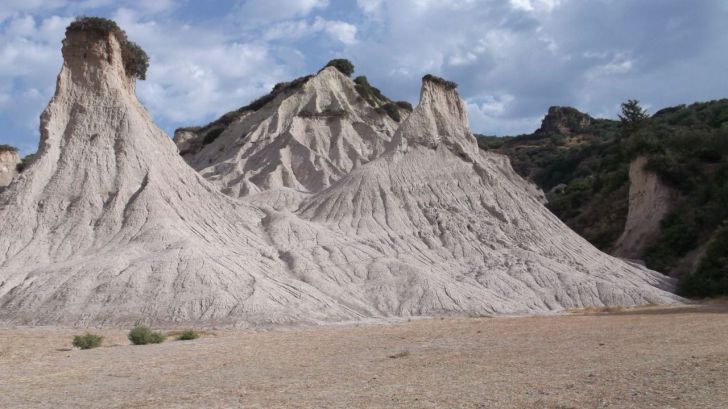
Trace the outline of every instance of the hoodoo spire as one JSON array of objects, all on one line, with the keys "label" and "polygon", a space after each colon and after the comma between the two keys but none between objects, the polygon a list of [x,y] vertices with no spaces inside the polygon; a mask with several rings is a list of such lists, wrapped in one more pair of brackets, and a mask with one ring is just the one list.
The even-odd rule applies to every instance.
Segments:
[{"label": "hoodoo spire", "polygon": [[419,104],[398,130],[394,139],[396,144],[404,146],[412,143],[434,148],[441,144],[454,148],[460,151],[477,151],[477,144],[469,129],[465,106],[458,94],[455,83],[427,74],[422,80]]}]

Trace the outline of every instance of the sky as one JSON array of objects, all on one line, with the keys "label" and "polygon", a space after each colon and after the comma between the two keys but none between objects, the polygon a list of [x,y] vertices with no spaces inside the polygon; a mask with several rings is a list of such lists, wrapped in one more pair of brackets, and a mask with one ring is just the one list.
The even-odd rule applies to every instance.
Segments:
[{"label": "sky", "polygon": [[113,18],[151,57],[146,81],[137,83],[137,94],[158,125],[171,135],[176,127],[203,124],[270,91],[274,84],[315,72],[333,58],[348,58],[356,65],[355,75],[365,75],[390,98],[417,103],[421,77],[428,72],[455,81],[468,109],[472,132],[494,135],[528,134],[537,128],[550,105],[572,106],[597,117],[615,118],[621,102],[637,98],[651,112],[667,106],[728,97],[728,0],[203,0],[1,0],[0,5],[0,143],[18,146],[24,155],[37,149],[39,116],[54,92],[55,82],[62,63],[60,48],[66,26],[79,14]]}]

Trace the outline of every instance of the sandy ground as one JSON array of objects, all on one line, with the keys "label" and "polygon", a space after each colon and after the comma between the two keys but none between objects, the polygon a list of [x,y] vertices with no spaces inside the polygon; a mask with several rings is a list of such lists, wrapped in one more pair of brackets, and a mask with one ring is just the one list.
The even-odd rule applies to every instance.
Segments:
[{"label": "sandy ground", "polygon": [[728,305],[719,305],[644,309],[625,312],[542,317],[454,318],[419,320],[392,325],[366,325],[266,331],[214,331],[195,341],[168,341],[161,345],[130,346],[122,330],[95,330],[106,337],[102,348],[85,351],[69,348],[72,336],[82,331],[68,329],[26,328],[0,329],[0,408],[215,408],[324,407],[484,408],[728,408]]}]

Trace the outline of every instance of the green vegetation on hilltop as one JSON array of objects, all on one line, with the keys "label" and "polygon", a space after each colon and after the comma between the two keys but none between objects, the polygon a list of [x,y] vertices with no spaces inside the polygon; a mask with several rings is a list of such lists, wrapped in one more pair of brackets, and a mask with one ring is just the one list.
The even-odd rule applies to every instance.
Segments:
[{"label": "green vegetation on hilltop", "polygon": [[66,35],[72,32],[87,31],[93,31],[104,34],[110,33],[114,35],[121,46],[122,58],[124,65],[125,71],[128,76],[144,80],[146,79],[146,73],[149,66],[149,59],[147,54],[139,45],[128,39],[126,33],[113,20],[97,17],[79,16],[66,28]]},{"label": "green vegetation on hilltop", "polygon": [[728,252],[728,229],[718,227],[728,222],[728,99],[662,109],[649,118],[636,101],[629,101],[623,105],[621,121],[598,119],[581,122],[582,127],[567,123],[559,118],[574,117],[573,112],[565,112],[561,109],[550,111],[541,129],[533,134],[501,138],[481,135],[477,140],[482,149],[491,150],[508,155],[516,172],[534,182],[546,192],[549,209],[573,229],[602,250],[609,252],[622,232],[628,211],[629,163],[640,154],[648,157],[646,169],[655,172],[666,183],[680,193],[669,214],[664,219],[659,237],[642,255],[648,267],[668,273],[674,270],[688,253],[703,248],[707,249],[696,271],[681,282],[681,293],[691,296],[727,295],[728,265],[725,256]]},{"label": "green vegetation on hilltop", "polygon": [[0,152],[18,152],[18,149],[15,147],[10,145],[4,144],[0,144]]},{"label": "green vegetation on hilltop", "polygon": [[445,87],[445,88],[453,90],[456,89],[458,85],[456,83],[442,78],[431,74],[425,74],[422,79],[423,81],[427,81],[439,84]]},{"label": "green vegetation on hilltop", "polygon": [[343,74],[349,77],[354,74],[355,69],[353,63],[347,59],[340,58],[338,59],[334,59],[329,61],[324,67],[325,68],[330,66],[335,68]]},{"label": "green vegetation on hilltop", "polygon": [[386,114],[392,119],[397,122],[402,121],[400,110],[401,109],[411,112],[413,109],[411,104],[405,101],[393,101],[382,94],[380,90],[370,84],[366,76],[359,76],[354,79],[356,91],[368,104],[376,109],[380,114]]},{"label": "green vegetation on hilltop", "polygon": [[368,80],[366,76],[359,76],[354,79],[355,87],[357,92],[369,105],[373,107],[377,107],[386,103],[391,102],[390,99],[384,96],[379,89],[371,85]]},{"label": "green vegetation on hilltop", "polygon": [[[715,287],[706,284],[719,282],[714,279],[701,280],[701,275],[715,277],[720,253],[728,254],[724,230],[716,229],[728,220],[728,99],[675,107],[660,111],[650,118],[649,122],[632,136],[628,142],[631,155],[643,154],[649,158],[645,168],[658,174],[663,181],[681,193],[671,213],[662,221],[662,233],[657,242],[646,251],[644,257],[648,265],[663,271],[668,271],[675,267],[682,257],[704,245],[708,246],[706,254],[693,277],[687,283],[691,295],[714,295]],[[722,263],[724,281],[728,278],[728,264]],[[707,285],[701,293],[699,288],[701,283]],[[714,246],[724,246],[719,251]]]}]

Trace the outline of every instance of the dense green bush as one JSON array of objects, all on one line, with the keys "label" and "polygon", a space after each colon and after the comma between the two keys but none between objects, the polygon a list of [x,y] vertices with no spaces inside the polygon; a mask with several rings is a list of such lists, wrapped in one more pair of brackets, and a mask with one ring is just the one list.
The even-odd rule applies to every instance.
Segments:
[{"label": "dense green bush", "polygon": [[387,102],[376,110],[381,113],[385,113],[392,119],[397,122],[401,122],[401,116],[397,105],[391,102]]},{"label": "dense green bush", "polygon": [[395,104],[400,108],[408,111],[411,112],[413,111],[413,107],[412,104],[406,101],[396,101]]},{"label": "dense green bush", "polygon": [[219,128],[215,128],[208,131],[205,135],[203,139],[203,145],[206,145],[211,143],[215,141],[222,133],[225,129],[226,128],[220,127]]},{"label": "dense green bush", "polygon": [[352,62],[347,59],[333,59],[328,62],[324,67],[325,68],[331,66],[335,68],[343,74],[350,78],[354,71],[354,66]]},{"label": "dense green bush", "polygon": [[4,144],[0,144],[0,152],[16,152],[19,150],[15,147],[10,145]]},{"label": "dense green bush", "polygon": [[83,335],[74,336],[72,343],[73,346],[82,349],[82,350],[91,349],[98,347],[102,344],[103,337],[98,335],[87,333]]},{"label": "dense green bush", "polygon": [[187,340],[192,340],[196,339],[200,337],[200,335],[198,332],[191,330],[187,330],[183,332],[176,339],[182,341]]},{"label": "dense green bush", "polygon": [[16,168],[17,172],[23,172],[32,162],[35,159],[36,155],[34,152],[33,154],[29,154],[22,158],[20,163],[18,164]]},{"label": "dense green bush", "polygon": [[131,41],[127,41],[122,47],[122,60],[123,58],[126,73],[141,80],[145,80],[147,71],[149,66],[149,58],[145,51],[137,44]]},{"label": "dense green bush", "polygon": [[79,16],[67,27],[66,32],[79,31],[96,31],[100,33],[114,33],[115,35],[124,31],[119,27],[115,21],[106,18],[89,16]]},{"label": "dense green bush", "polygon": [[366,76],[359,76],[354,79],[355,84],[355,88],[357,92],[369,105],[373,107],[377,107],[383,104],[390,102],[390,100],[382,94],[380,90],[370,84]]},{"label": "dense green bush", "polygon": [[128,339],[135,345],[141,345],[161,343],[165,341],[166,337],[160,332],[152,331],[149,327],[143,326],[136,326],[130,331],[128,335]]},{"label": "dense green bush", "polygon": [[79,16],[66,28],[66,34],[73,32],[84,31],[93,31],[104,34],[109,33],[113,34],[116,38],[120,45],[126,74],[132,77],[142,80],[146,80],[146,74],[149,64],[149,59],[147,54],[142,48],[132,41],[128,40],[126,33],[112,20],[104,18],[98,17]]},{"label": "dense green bush", "polygon": [[680,294],[689,297],[700,297],[723,296],[728,295],[728,225],[724,225],[715,234],[709,245],[708,249],[696,272],[686,277],[681,283],[679,289]]}]

